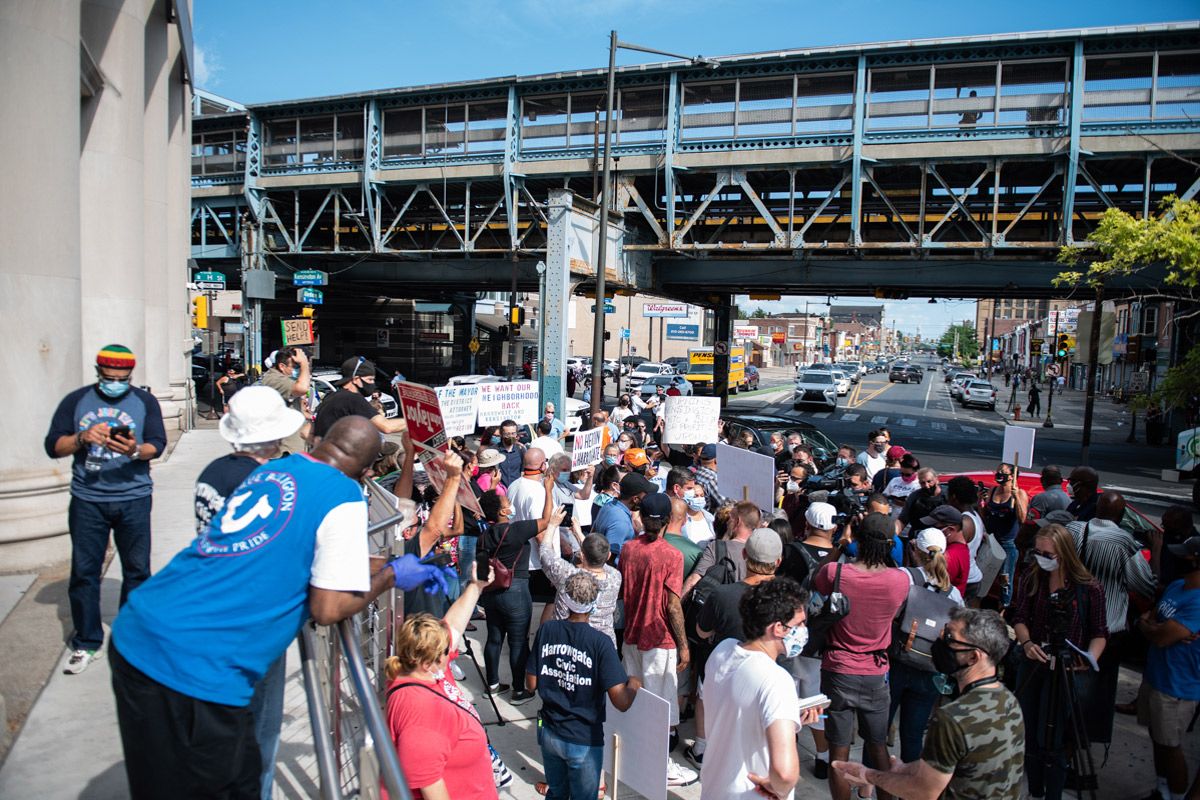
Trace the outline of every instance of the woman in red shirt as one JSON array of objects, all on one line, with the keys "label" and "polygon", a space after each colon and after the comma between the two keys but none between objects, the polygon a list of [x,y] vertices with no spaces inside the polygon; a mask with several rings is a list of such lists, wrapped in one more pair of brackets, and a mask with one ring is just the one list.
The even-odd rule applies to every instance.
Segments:
[{"label": "woman in red shirt", "polygon": [[[494,767],[487,737],[477,711],[458,686],[448,666],[457,657],[466,625],[488,580],[475,580],[472,568],[472,579],[442,620],[422,612],[408,617],[397,631],[396,655],[389,658],[385,668],[389,681],[386,710],[388,724],[400,763],[414,797],[426,800],[494,800],[498,797]],[[502,763],[499,769],[511,780]]]}]

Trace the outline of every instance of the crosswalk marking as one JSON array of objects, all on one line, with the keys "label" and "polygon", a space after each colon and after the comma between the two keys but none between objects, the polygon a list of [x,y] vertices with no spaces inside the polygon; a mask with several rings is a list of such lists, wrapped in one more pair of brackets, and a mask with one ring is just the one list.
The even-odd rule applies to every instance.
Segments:
[{"label": "crosswalk marking", "polygon": [[915,427],[917,423],[916,419],[905,418],[900,420],[900,425],[907,427]]},{"label": "crosswalk marking", "polygon": [[855,413],[848,413],[842,415],[841,420],[847,422],[853,422],[858,420],[859,415]]},{"label": "crosswalk marking", "polygon": [[888,416],[874,416],[871,420],[872,424],[880,425],[881,424],[885,424],[888,420]]},{"label": "crosswalk marking", "polygon": [[960,425],[961,431],[972,434],[978,434],[978,430],[974,427],[965,425]]},{"label": "crosswalk marking", "polygon": [[829,418],[831,416],[831,412],[817,412],[812,415],[814,418],[825,419]]},{"label": "crosswalk marking", "polygon": [[947,424],[943,422],[931,422],[931,427],[937,430],[947,430]]}]

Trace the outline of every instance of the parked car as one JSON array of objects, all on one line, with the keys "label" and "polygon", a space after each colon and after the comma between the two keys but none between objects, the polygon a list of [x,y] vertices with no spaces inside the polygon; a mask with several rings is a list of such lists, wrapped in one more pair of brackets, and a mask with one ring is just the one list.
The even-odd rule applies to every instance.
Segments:
[{"label": "parked car", "polygon": [[640,396],[644,399],[656,394],[658,386],[662,386],[665,393],[673,387],[678,389],[681,395],[690,396],[694,394],[694,388],[685,376],[676,374],[672,375],[664,375],[651,376],[641,384],[639,391]]},{"label": "parked car", "polygon": [[862,376],[866,374],[866,369],[862,361],[848,361],[842,362],[839,365],[853,383],[857,384],[860,380]]},{"label": "parked car", "polygon": [[889,370],[888,377],[890,383],[901,382],[908,383],[912,381],[912,377],[908,370],[907,365],[899,361],[895,361],[891,366]]},{"label": "parked car", "polygon": [[840,369],[834,369],[831,373],[834,379],[838,396],[844,396],[848,394],[851,383],[849,376],[845,372]]},{"label": "parked car", "polygon": [[771,434],[777,432],[787,435],[793,432],[798,433],[806,444],[812,448],[814,461],[823,469],[834,462],[837,452],[837,445],[814,424],[804,421],[780,415],[760,414],[734,414],[722,414],[726,434],[732,437],[738,436],[744,431],[748,431],[754,436],[757,446],[769,446]]},{"label": "parked car", "polygon": [[815,404],[820,405],[830,410],[836,410],[838,393],[832,371],[812,369],[801,373],[795,384],[793,400],[793,408],[799,409],[803,405]]},{"label": "parked car", "polygon": [[746,379],[746,390],[749,391],[757,390],[759,388],[760,376],[758,368],[753,365],[747,365],[745,369]]},{"label": "parked car", "polygon": [[924,373],[919,365],[910,364],[906,369],[910,378],[918,384],[922,382]]},{"label": "parked car", "polygon": [[662,360],[662,363],[672,367],[681,374],[685,373],[689,362],[688,356],[681,356],[679,357],[671,357]]},{"label": "parked car", "polygon": [[481,374],[467,374],[469,375],[454,376],[447,380],[446,385],[472,385],[481,383],[504,382],[508,379],[501,376]]},{"label": "parked car", "polygon": [[987,382],[976,380],[968,380],[960,393],[960,401],[964,409],[973,405],[979,405],[994,411],[996,407],[996,388]]},{"label": "parked car", "polygon": [[978,378],[973,372],[963,371],[958,373],[950,383],[949,390],[951,397],[958,398],[961,396],[963,386],[967,383]]},{"label": "parked car", "polygon": [[631,390],[640,386],[648,379],[656,376],[675,374],[674,368],[662,363],[646,361],[635,367],[629,376],[627,385]]},{"label": "parked car", "polygon": [[[315,414],[323,399],[338,389],[333,383],[341,380],[341,376],[340,372],[324,372],[316,373],[311,376],[311,384],[316,394],[316,401],[312,409]],[[395,398],[387,392],[377,379],[377,386],[380,390],[380,400],[386,418],[395,418],[400,416],[399,404]]]}]

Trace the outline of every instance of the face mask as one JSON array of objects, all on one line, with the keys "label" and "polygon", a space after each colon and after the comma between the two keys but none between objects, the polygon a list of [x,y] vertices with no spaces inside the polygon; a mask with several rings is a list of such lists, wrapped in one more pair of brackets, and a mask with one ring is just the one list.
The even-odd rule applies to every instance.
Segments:
[{"label": "face mask", "polygon": [[1007,473],[998,472],[994,474],[995,481],[999,484],[1003,484],[1008,481],[1010,476]]},{"label": "face mask", "polygon": [[799,484],[793,480],[788,480],[786,487],[786,491],[790,493],[798,492],[800,488]]},{"label": "face mask", "polygon": [[116,380],[100,380],[98,386],[102,394],[112,399],[117,399],[125,395],[130,389],[130,384],[128,381]]},{"label": "face mask", "polygon": [[685,502],[691,511],[700,511],[704,509],[706,504],[706,498],[702,496],[685,496]]},{"label": "face mask", "polygon": [[619,459],[615,456],[605,456],[604,459],[605,464],[609,466],[617,464]]},{"label": "face mask", "polygon": [[630,443],[626,442],[618,442],[617,444],[618,448],[621,452],[625,452],[631,447]]},{"label": "face mask", "polygon": [[835,464],[839,467],[844,467],[848,466],[850,462],[849,459],[842,457],[838,457]]},{"label": "face mask", "polygon": [[1039,567],[1043,570],[1048,572],[1052,572],[1058,569],[1058,561],[1057,557],[1052,558],[1038,555],[1036,555],[1035,559]]},{"label": "face mask", "polygon": [[931,645],[931,655],[934,668],[940,673],[951,677],[969,666],[958,662],[956,653],[943,638],[939,638]]},{"label": "face mask", "polygon": [[783,640],[785,647],[785,656],[788,658],[794,658],[800,655],[808,641],[808,630],[806,625],[801,624],[789,630]]},{"label": "face mask", "polygon": [[910,483],[916,480],[916,473],[906,476],[902,474],[900,476],[905,483]]},{"label": "face mask", "polygon": [[552,420],[554,416],[554,412],[548,412],[544,414],[544,419],[548,421]]}]

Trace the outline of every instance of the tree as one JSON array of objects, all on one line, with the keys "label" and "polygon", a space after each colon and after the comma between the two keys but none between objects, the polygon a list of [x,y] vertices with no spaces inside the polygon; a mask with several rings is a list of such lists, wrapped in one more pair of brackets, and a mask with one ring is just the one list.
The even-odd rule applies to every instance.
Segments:
[{"label": "tree", "polygon": [[1200,314],[1200,308],[1190,304],[1200,299],[1200,203],[1194,200],[1182,200],[1172,195],[1163,199],[1159,216],[1140,218],[1115,208],[1107,209],[1090,237],[1091,247],[1073,246],[1061,248],[1057,262],[1075,268],[1059,273],[1053,281],[1055,286],[1101,286],[1108,278],[1133,275],[1160,264],[1167,271],[1157,292],[1144,295],[1145,299],[1180,300],[1187,304],[1176,317],[1180,319]]},{"label": "tree", "polygon": [[953,324],[944,332],[937,345],[937,350],[941,354],[951,358],[954,354],[955,338],[957,332],[959,355],[966,359],[975,359],[979,353],[979,346],[976,331],[973,325],[966,323],[961,324]]},{"label": "tree", "polygon": [[765,318],[769,316],[767,312],[758,306],[750,316],[750,318],[757,319],[761,318]]},{"label": "tree", "polygon": [[1195,400],[1200,394],[1200,347],[1193,347],[1179,364],[1169,369],[1166,374],[1153,391],[1147,395],[1139,395],[1130,402],[1132,410],[1144,410],[1154,406],[1170,410],[1175,409],[1185,410],[1194,409]]}]

